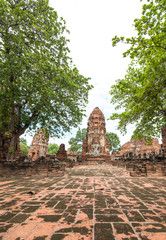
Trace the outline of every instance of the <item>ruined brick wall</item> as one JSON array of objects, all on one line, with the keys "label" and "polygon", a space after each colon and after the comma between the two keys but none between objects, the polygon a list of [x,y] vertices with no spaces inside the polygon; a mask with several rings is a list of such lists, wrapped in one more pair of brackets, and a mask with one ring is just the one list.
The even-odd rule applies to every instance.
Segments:
[{"label": "ruined brick wall", "polygon": [[76,151],[74,152],[70,152],[70,148],[68,148],[67,151],[67,159],[68,159],[72,160],[76,162],[78,159],[80,155],[80,153],[79,155]]},{"label": "ruined brick wall", "polygon": [[153,139],[152,141],[152,145],[146,145],[145,140],[143,139],[135,139],[131,141],[126,143],[123,145],[122,146],[122,150],[120,152],[121,157],[123,154],[127,154],[131,152],[136,155],[141,154],[142,156],[145,152],[148,156],[153,150],[156,154],[158,154],[161,148],[161,144],[160,146],[158,139]]},{"label": "ruined brick wall", "polygon": [[97,106],[92,112],[90,115],[88,122],[87,133],[86,139],[84,139],[82,149],[82,159],[85,160],[90,160],[93,158],[95,158],[97,160],[105,160],[110,158],[110,148],[109,143],[106,137],[106,133],[105,120],[104,116],[100,109]]},{"label": "ruined brick wall", "polygon": [[42,156],[46,156],[47,153],[48,155],[48,144],[49,138],[47,136],[46,132],[42,129],[38,131],[37,132],[33,138],[33,140],[28,154],[31,160],[33,160],[33,161],[37,159]]},{"label": "ruined brick wall", "polygon": [[130,168],[128,167],[125,168],[130,171],[130,176],[135,177],[155,177],[166,176],[166,164],[163,162],[147,162],[149,163],[143,162],[145,163],[130,164],[131,165]]},{"label": "ruined brick wall", "polygon": [[67,155],[67,159],[73,160],[73,161],[77,162],[79,155],[80,154],[75,153],[71,153]]},{"label": "ruined brick wall", "polygon": [[111,154],[111,161],[113,161],[117,159],[120,159],[121,157],[120,152],[118,152],[114,150],[113,150]]},{"label": "ruined brick wall", "polygon": [[22,161],[17,160],[16,162],[0,162],[0,177],[22,176],[42,175],[45,176],[61,176],[63,175],[65,170],[65,166],[63,163],[59,162],[52,161],[51,159],[49,160],[47,160],[40,158],[34,161],[24,161],[24,159],[20,160]]}]

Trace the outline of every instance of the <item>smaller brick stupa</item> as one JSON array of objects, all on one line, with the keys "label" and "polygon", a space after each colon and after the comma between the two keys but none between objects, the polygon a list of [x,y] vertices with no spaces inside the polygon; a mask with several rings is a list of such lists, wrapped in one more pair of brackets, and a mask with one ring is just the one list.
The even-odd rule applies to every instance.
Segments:
[{"label": "smaller brick stupa", "polygon": [[110,148],[109,143],[106,137],[105,118],[103,114],[99,108],[97,106],[92,112],[90,115],[88,122],[87,132],[86,139],[85,138],[83,142],[82,153],[82,160],[85,161],[92,161],[90,162],[97,161],[109,161],[110,159]]},{"label": "smaller brick stupa", "polygon": [[67,159],[67,151],[65,149],[65,144],[61,144],[58,151],[56,155],[57,159],[62,161]]},{"label": "smaller brick stupa", "polygon": [[42,129],[38,131],[37,132],[33,138],[33,139],[29,152],[29,154],[28,154],[31,160],[33,160],[33,161],[39,158],[40,157],[44,156],[45,157],[48,153],[48,143],[49,139],[44,129]]}]

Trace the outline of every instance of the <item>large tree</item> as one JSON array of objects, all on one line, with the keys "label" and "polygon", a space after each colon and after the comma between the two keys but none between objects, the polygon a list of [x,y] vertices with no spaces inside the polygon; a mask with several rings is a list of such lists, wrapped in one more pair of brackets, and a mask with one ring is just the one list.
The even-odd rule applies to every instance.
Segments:
[{"label": "large tree", "polygon": [[119,151],[121,149],[120,140],[117,134],[112,132],[106,132],[106,135],[108,142],[109,140],[110,150],[114,150]]},{"label": "large tree", "polygon": [[83,141],[86,137],[87,129],[85,128],[81,129],[79,128],[77,132],[75,137],[72,137],[69,141],[70,146],[71,144],[70,148],[70,152],[76,152],[81,153],[82,151],[82,147]]},{"label": "large tree", "polygon": [[88,83],[89,79],[81,75],[76,67],[72,64],[72,60],[69,56],[69,50],[67,44],[68,41],[65,36],[68,31],[65,26],[65,21],[61,18],[59,19],[56,11],[49,6],[49,0],[0,0],[0,96],[0,134],[11,136],[11,140],[8,157],[11,158],[10,154],[15,148],[18,137],[24,133],[26,129],[35,129],[43,127],[49,131],[52,135],[59,135],[70,130],[71,127],[76,127],[81,121],[84,114],[84,108],[87,102],[89,90],[93,87]]},{"label": "large tree", "polygon": [[134,19],[134,25],[137,35],[138,36],[128,38],[115,36],[113,40],[113,47],[120,41],[130,44],[130,48],[124,53],[124,57],[129,56],[132,60],[130,65],[124,78],[116,80],[116,84],[111,87],[110,93],[112,97],[112,103],[116,104],[117,112],[112,115],[111,119],[119,119],[119,129],[125,133],[127,125],[135,123],[135,130],[132,137],[139,138],[143,137],[150,138],[158,135],[161,131],[162,127],[166,126],[166,0],[149,0],[142,6],[142,15],[140,19]]}]

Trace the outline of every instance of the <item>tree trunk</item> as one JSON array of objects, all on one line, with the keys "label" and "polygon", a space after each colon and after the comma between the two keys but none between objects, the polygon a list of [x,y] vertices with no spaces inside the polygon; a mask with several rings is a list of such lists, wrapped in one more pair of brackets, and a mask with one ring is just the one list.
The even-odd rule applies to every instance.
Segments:
[{"label": "tree trunk", "polygon": [[18,134],[14,135],[13,135],[11,139],[9,149],[8,150],[7,161],[13,161],[14,159],[14,154],[16,150],[18,139],[19,135],[18,137]]},{"label": "tree trunk", "polygon": [[162,133],[162,143],[164,151],[164,155],[166,159],[166,126],[161,129]]},{"label": "tree trunk", "polygon": [[24,125],[24,127],[17,129],[17,132],[12,134],[12,137],[10,143],[10,148],[9,146],[7,157],[7,161],[13,161],[15,156],[14,157],[14,153],[15,153],[18,140],[19,137],[23,134],[24,134],[24,133],[29,126],[32,120],[34,120],[37,116],[37,114],[35,110],[34,112],[29,119],[30,121]]}]

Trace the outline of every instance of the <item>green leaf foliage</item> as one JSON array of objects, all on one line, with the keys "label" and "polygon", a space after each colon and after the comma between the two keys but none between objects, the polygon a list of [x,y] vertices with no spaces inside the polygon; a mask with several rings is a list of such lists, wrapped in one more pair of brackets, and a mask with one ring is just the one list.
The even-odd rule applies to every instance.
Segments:
[{"label": "green leaf foliage", "polygon": [[20,147],[22,154],[27,155],[28,155],[28,153],[30,148],[31,147],[27,146],[27,142],[26,139],[22,138],[20,138]]},{"label": "green leaf foliage", "polygon": [[20,143],[23,143],[27,145],[27,140],[26,139],[21,137],[20,139]]},{"label": "green leaf foliage", "polygon": [[63,18],[59,19],[56,11],[49,6],[49,1],[45,0],[17,0],[0,0],[0,93],[0,133],[7,132],[19,136],[24,133],[26,129],[38,129],[44,127],[53,136],[61,135],[72,127],[77,127],[84,115],[84,108],[88,101],[88,92],[92,87],[89,83],[89,79],[81,75],[76,67],[72,63],[69,53],[66,36],[67,30]]},{"label": "green leaf foliage", "polygon": [[111,119],[119,119],[119,127],[122,133],[126,133],[126,125],[134,123],[136,127],[132,137],[137,138],[145,137],[148,139],[157,136],[161,132],[161,128],[166,125],[166,0],[154,0],[156,1],[149,0],[142,6],[142,18],[134,20],[134,26],[137,33],[136,37],[127,38],[115,36],[113,40],[113,47],[120,41],[130,44],[130,48],[124,53],[124,57],[129,56],[132,60],[129,66],[126,74],[123,79],[116,80],[116,84],[111,87],[110,93],[112,97],[111,102],[116,105],[117,112],[112,114]]},{"label": "green leaf foliage", "polygon": [[83,141],[86,137],[87,129],[85,128],[81,129],[79,128],[76,134],[75,139],[74,137],[69,140],[69,144],[71,145],[70,148],[70,152],[76,152],[81,153],[82,151],[82,147]]},{"label": "green leaf foliage", "polygon": [[106,138],[108,139],[110,147],[110,150],[118,150],[116,151],[120,150],[121,147],[119,138],[117,134],[112,132],[106,132]]},{"label": "green leaf foliage", "polygon": [[51,144],[48,144],[48,154],[56,154],[59,149],[59,148],[58,144],[53,143],[49,143]]}]

